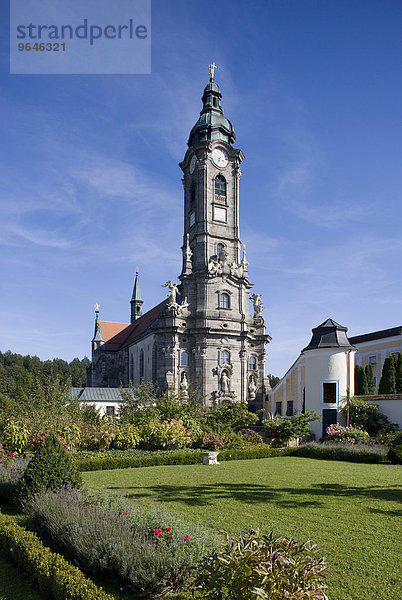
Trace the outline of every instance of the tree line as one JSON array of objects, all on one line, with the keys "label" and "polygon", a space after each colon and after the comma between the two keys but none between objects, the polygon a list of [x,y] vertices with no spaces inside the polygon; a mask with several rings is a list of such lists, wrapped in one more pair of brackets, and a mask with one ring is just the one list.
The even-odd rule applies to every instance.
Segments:
[{"label": "tree line", "polygon": [[86,379],[86,370],[90,363],[89,359],[85,356],[83,359],[75,358],[70,362],[57,358],[43,361],[37,356],[23,355],[7,351],[0,353],[0,398],[5,396],[13,400],[28,401],[38,395],[39,390],[43,391],[51,387],[67,388],[72,386],[77,387],[85,385]]}]

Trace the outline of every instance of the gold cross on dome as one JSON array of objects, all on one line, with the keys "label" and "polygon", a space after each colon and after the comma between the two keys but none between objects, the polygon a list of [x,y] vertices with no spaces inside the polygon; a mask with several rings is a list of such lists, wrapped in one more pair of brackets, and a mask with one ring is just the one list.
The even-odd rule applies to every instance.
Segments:
[{"label": "gold cross on dome", "polygon": [[214,76],[214,72],[217,67],[214,62],[213,63],[209,65],[209,70],[210,76],[213,80]]},{"label": "gold cross on dome", "polygon": [[95,309],[98,313],[100,306],[97,302],[94,306]]}]

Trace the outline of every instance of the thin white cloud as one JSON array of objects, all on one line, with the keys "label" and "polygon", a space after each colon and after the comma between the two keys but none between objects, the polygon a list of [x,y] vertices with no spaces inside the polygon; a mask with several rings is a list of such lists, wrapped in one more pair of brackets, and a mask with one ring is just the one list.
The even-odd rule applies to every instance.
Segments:
[{"label": "thin white cloud", "polygon": [[7,231],[3,233],[4,238],[0,240],[4,245],[18,245],[19,240],[27,241],[35,245],[56,248],[69,248],[73,243],[73,241],[48,230],[35,228],[29,229],[20,225],[10,225],[7,229]]}]

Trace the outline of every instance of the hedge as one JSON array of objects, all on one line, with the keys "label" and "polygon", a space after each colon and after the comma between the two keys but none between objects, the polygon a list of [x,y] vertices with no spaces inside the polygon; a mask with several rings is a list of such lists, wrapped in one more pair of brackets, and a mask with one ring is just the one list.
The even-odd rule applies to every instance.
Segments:
[{"label": "hedge", "polygon": [[[183,465],[200,464],[202,461],[202,452],[193,452],[182,453],[182,452],[167,454],[154,454],[153,456],[133,457],[115,457],[80,459],[75,460],[79,471],[89,471],[147,467],[151,466],[174,465]],[[289,452],[285,450],[271,448],[268,446],[258,446],[237,450],[229,450],[219,451],[218,461],[235,460],[240,460],[262,458],[267,458],[285,455]]]},{"label": "hedge", "polygon": [[57,600],[112,600],[111,596],[98,587],[77,568],[73,566],[58,554],[52,552],[46,548],[35,534],[18,525],[13,518],[7,515],[0,514],[0,549],[6,558],[10,559],[36,583],[41,597]]},{"label": "hedge", "polygon": [[343,461],[363,463],[376,463],[378,464],[387,462],[385,448],[366,445],[348,445],[340,443],[325,443],[321,444],[315,443],[309,443],[301,446],[288,449],[288,454],[295,456],[318,459]]}]

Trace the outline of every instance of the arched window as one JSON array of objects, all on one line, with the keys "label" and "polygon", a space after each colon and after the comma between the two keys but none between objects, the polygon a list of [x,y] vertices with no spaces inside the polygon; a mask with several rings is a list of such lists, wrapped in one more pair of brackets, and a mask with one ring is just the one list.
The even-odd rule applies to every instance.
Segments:
[{"label": "arched window", "polygon": [[144,378],[144,353],[143,349],[140,350],[139,363],[139,372],[140,380],[141,382]]},{"label": "arched window", "polygon": [[251,370],[255,370],[256,368],[256,362],[257,364],[256,357],[254,356],[250,356],[249,361],[249,369]]},{"label": "arched window", "polygon": [[188,354],[186,351],[182,351],[180,357],[180,365],[183,366],[188,366]]},{"label": "arched window", "polygon": [[[215,199],[221,200],[222,201],[226,201],[226,181],[223,175],[219,174],[215,179]],[[220,198],[216,198],[217,195]]]},{"label": "arched window", "polygon": [[230,307],[230,295],[224,292],[219,294],[219,308],[229,309]]},{"label": "arched window", "polygon": [[190,198],[191,204],[193,204],[195,203],[196,195],[196,185],[194,180],[191,185],[190,192]]},{"label": "arched window", "polygon": [[220,364],[222,365],[226,365],[230,364],[230,354],[228,350],[221,350],[220,353]]},{"label": "arched window", "polygon": [[223,243],[218,243],[217,246],[217,255],[218,259],[222,257],[222,256],[225,251],[224,249],[225,247]]}]

